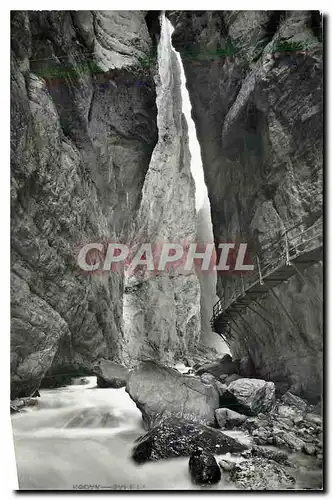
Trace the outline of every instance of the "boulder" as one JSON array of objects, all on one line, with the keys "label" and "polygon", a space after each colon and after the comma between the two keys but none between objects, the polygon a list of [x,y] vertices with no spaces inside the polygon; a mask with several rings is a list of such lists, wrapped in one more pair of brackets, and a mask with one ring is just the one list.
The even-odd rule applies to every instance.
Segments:
[{"label": "boulder", "polygon": [[10,413],[18,413],[26,407],[30,406],[34,406],[38,405],[38,400],[34,397],[26,397],[22,398],[18,398],[11,401],[10,402]]},{"label": "boulder", "polygon": [[98,387],[103,388],[120,388],[125,386],[127,382],[129,371],[126,367],[106,359],[101,359],[94,367],[94,372],[97,376],[97,383]]},{"label": "boulder", "polygon": [[[259,445],[266,445],[268,444],[283,448],[288,448],[295,451],[310,454],[317,454],[322,452],[322,438],[321,425],[316,425],[321,422],[316,414],[305,414],[296,407],[290,407],[285,404],[277,402],[269,413],[261,413],[254,417],[248,417],[246,421],[241,425],[241,429],[250,433],[254,442]],[[308,415],[310,415],[310,420],[308,420]],[[293,417],[294,412],[297,416]],[[312,416],[314,421],[311,421]]]},{"label": "boulder", "polygon": [[316,453],[316,448],[313,444],[305,443],[303,447],[303,452],[308,455],[315,455]]},{"label": "boulder", "polygon": [[295,478],[288,473],[284,468],[284,466],[272,460],[268,460],[265,458],[253,457],[253,458],[237,463],[230,473],[230,479],[233,480],[238,488],[248,490],[271,490],[290,489],[295,487]]},{"label": "boulder", "polygon": [[307,413],[305,416],[305,420],[309,422],[318,426],[322,426],[322,418],[320,415],[312,413]]},{"label": "boulder", "polygon": [[263,448],[259,446],[253,446],[251,450],[250,451],[252,455],[252,456],[257,457],[264,458],[268,460],[273,460],[278,463],[290,466],[290,462],[288,460],[288,455],[286,452],[276,449],[271,449]]},{"label": "boulder", "polygon": [[236,380],[243,378],[239,375],[234,373],[234,374],[224,376],[223,379],[221,376],[221,380],[223,380],[223,383],[228,386],[229,385]]},{"label": "boulder", "polygon": [[226,435],[221,431],[199,423],[176,417],[168,417],[144,435],[138,439],[132,453],[133,460],[138,463],[181,456],[189,456],[199,448],[203,449],[207,453],[219,454],[232,453],[237,453],[247,449],[247,446]]},{"label": "boulder", "polygon": [[285,405],[279,405],[277,410],[278,414],[279,415],[284,418],[288,418],[293,420],[298,417],[302,417],[302,413],[297,407],[293,407]]},{"label": "boulder", "polygon": [[219,467],[213,455],[209,453],[204,452],[200,449],[197,449],[191,454],[189,462],[189,469],[191,476],[193,482],[197,484],[213,484],[218,482],[221,478],[221,472]]},{"label": "boulder", "polygon": [[235,468],[236,464],[235,462],[224,459],[222,459],[219,463],[219,465],[224,471],[229,472]]},{"label": "boulder", "polygon": [[247,417],[234,411],[227,408],[220,408],[215,410],[215,416],[219,427],[222,428],[231,429],[240,425],[245,421]]},{"label": "boulder", "polygon": [[274,443],[276,446],[285,447],[287,446],[293,450],[298,451],[303,451],[305,444],[303,440],[295,435],[295,433],[278,429],[273,433],[275,434],[274,439]]},{"label": "boulder", "polygon": [[222,359],[211,363],[207,363],[199,367],[196,371],[196,375],[201,375],[206,372],[209,373],[218,378],[222,375],[225,374],[229,375],[234,373],[239,374],[239,362],[233,362],[231,357],[229,354],[225,354]]},{"label": "boulder", "polygon": [[220,404],[226,407],[247,415],[256,415],[261,412],[267,412],[273,407],[275,400],[275,387],[273,382],[269,382],[259,379],[252,379],[240,378],[229,385],[226,393],[221,397]]},{"label": "boulder", "polygon": [[164,418],[172,416],[176,416],[214,426],[215,422],[214,410],[219,407],[219,395],[216,389],[211,385],[204,384],[199,378],[182,374],[172,368],[166,367],[152,361],[147,361],[142,363],[130,372],[126,388],[126,390],[141,412],[145,429],[150,429]]},{"label": "boulder", "polygon": [[203,373],[205,374],[201,375],[200,380],[205,384],[211,385],[216,388],[217,392],[218,392],[219,396],[221,396],[225,393],[227,389],[227,385],[223,383],[215,377],[212,375],[208,373]]},{"label": "boulder", "polygon": [[286,405],[297,408],[298,409],[303,412],[306,411],[307,407],[308,406],[306,402],[298,396],[295,395],[289,391],[288,391],[281,397],[281,401],[283,401]]}]

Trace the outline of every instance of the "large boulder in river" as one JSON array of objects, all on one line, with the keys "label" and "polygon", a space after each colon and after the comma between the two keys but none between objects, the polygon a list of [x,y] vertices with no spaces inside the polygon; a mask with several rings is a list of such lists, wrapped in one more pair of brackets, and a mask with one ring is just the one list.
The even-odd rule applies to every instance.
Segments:
[{"label": "large boulder in river", "polygon": [[275,386],[273,382],[269,382],[259,379],[253,379],[241,378],[231,383],[226,392],[221,398],[221,405],[247,415],[255,415],[269,411],[272,407],[275,401]]},{"label": "large boulder in river", "polygon": [[189,469],[191,476],[193,482],[197,484],[213,484],[218,482],[221,478],[221,471],[217,462],[214,456],[210,453],[203,452],[200,448],[192,452],[189,462]]},{"label": "large boulder in river", "polygon": [[156,460],[182,456],[189,456],[199,448],[203,449],[207,453],[222,454],[229,453],[238,453],[248,448],[245,445],[226,435],[222,431],[188,420],[176,417],[168,417],[136,441],[136,445],[132,453],[132,459],[138,463],[142,463],[151,460]]},{"label": "large boulder in river", "polygon": [[209,373],[214,376],[218,378],[222,375],[239,374],[239,362],[233,362],[231,357],[229,354],[225,354],[222,359],[211,363],[207,363],[199,367],[196,371],[196,375],[201,375],[204,373]]},{"label": "large boulder in river", "polygon": [[215,425],[214,410],[219,407],[219,395],[215,387],[202,383],[200,379],[192,376],[183,375],[173,368],[163,366],[153,361],[146,361],[130,372],[126,388],[126,390],[130,396],[142,413],[143,422],[146,429],[149,429],[165,418],[171,416],[176,416],[199,422],[204,424]]},{"label": "large boulder in river", "polygon": [[94,372],[97,376],[97,383],[98,387],[103,388],[120,388],[125,386],[127,382],[129,371],[126,367],[106,359],[101,359],[94,367]]}]

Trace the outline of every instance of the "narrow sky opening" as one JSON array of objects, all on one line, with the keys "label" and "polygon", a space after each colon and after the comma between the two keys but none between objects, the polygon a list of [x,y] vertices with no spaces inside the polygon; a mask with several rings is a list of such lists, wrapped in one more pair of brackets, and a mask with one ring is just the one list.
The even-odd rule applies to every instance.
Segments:
[{"label": "narrow sky opening", "polygon": [[[181,75],[181,84],[182,106],[182,110],[185,116],[188,125],[189,147],[191,155],[191,171],[195,184],[196,211],[198,212],[203,206],[208,199],[208,193],[204,178],[203,166],[202,166],[200,146],[197,139],[195,126],[191,114],[192,109],[187,88],[186,87],[186,79],[180,54],[172,47],[172,49],[176,55],[179,63]],[[174,29],[169,20],[168,21],[170,28],[170,37],[174,30]]]},{"label": "narrow sky opening", "polygon": [[[186,79],[182,61],[180,55],[174,48],[171,43],[172,50],[176,54],[180,69],[182,105],[182,110],[186,119],[188,128],[189,146],[191,157],[191,171],[195,184],[195,200],[197,215],[197,242],[212,243],[214,242],[210,205],[201,158],[201,149],[196,134],[195,125],[191,115],[191,105],[188,91],[186,87]],[[230,352],[227,346],[219,336],[212,332],[209,321],[212,314],[214,304],[218,299],[216,292],[216,272],[212,272],[206,275],[202,274],[198,276],[200,284],[201,294],[200,309],[201,307],[201,332],[202,330],[201,342],[211,347],[214,347],[218,352],[223,353]],[[170,21],[164,17],[164,22],[167,23],[171,38],[174,29]]]}]

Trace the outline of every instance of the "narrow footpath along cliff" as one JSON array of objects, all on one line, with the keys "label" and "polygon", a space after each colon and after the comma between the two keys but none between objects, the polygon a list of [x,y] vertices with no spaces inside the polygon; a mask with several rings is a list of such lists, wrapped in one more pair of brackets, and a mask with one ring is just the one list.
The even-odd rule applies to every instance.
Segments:
[{"label": "narrow footpath along cliff", "polygon": [[[199,11],[174,11],[166,13],[174,25],[173,44],[180,53],[184,66],[202,158],[210,202],[215,242],[247,242],[253,255],[263,256],[263,247],[284,231],[299,223],[303,230],[320,219],[322,211],[322,37],[321,16],[317,11]],[[275,297],[271,293],[256,306],[260,314],[249,311],[239,319],[237,331],[230,342],[233,355],[238,358],[246,356],[253,362],[258,376],[292,386],[295,392],[316,400],[321,392],[322,352],[322,263],[318,262],[307,270],[275,288]],[[239,276],[225,273],[218,278],[217,293],[219,297],[230,297],[236,289],[240,290]]]}]

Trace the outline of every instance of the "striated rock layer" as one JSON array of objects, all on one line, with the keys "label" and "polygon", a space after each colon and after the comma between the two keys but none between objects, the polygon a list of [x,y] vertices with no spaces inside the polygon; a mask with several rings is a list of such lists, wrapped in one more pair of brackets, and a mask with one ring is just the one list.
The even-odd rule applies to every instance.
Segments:
[{"label": "striated rock layer", "polygon": [[12,397],[31,394],[52,364],[82,365],[88,368],[100,357],[121,361],[123,276],[121,272],[84,275],[77,265],[75,256],[84,243],[128,240],[132,221],[138,210],[145,177],[158,136],[155,84],[153,78],[156,67],[154,62],[148,68],[141,64],[142,59],[149,57],[154,50],[156,39],[153,19],[140,11],[94,11],[16,11],[12,13],[11,82],[11,190],[12,284],[11,367]]},{"label": "striated rock layer", "polygon": [[[161,15],[161,36],[158,48],[158,73],[155,78],[157,98],[159,139],[153,153],[144,184],[140,209],[135,225],[133,242],[137,247],[147,242],[159,248],[164,243],[188,244],[195,241],[196,231],[195,187],[190,168],[191,159],[188,144],[187,124],[182,111],[182,103],[180,83],[180,70],[176,55],[171,46],[170,24]],[[149,272],[139,267],[127,277],[124,300],[125,337],[123,351],[128,363],[137,364],[138,360],[147,359],[154,359],[169,363],[186,360],[196,352],[201,334],[200,307],[200,286],[196,273],[180,274],[175,267],[166,270]]]},{"label": "striated rock layer", "polygon": [[[249,243],[251,254],[263,255],[263,248],[283,231],[302,221],[302,230],[316,222],[322,213],[322,68],[321,15],[315,11],[175,11],[167,13],[174,26],[173,44],[180,53],[183,61],[201,153],[211,207],[215,243],[228,241]],[[247,354],[253,361],[257,376],[291,385],[294,392],[315,400],[321,395],[322,355],[322,263],[318,262],[303,273],[278,286],[260,302],[257,312],[250,311],[238,321],[229,344],[234,356],[240,358]],[[218,277],[217,292],[219,297],[230,297],[240,286],[239,277],[225,272]],[[295,50],[283,51],[285,41]]]}]

